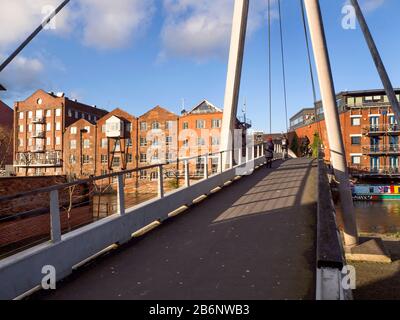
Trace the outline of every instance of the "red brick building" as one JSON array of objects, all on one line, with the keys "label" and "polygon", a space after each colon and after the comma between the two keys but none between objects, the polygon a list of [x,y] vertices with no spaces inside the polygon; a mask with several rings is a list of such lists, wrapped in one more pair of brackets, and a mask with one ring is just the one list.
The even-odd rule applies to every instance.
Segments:
[{"label": "red brick building", "polygon": [[0,100],[0,170],[6,165],[12,165],[13,155],[13,141],[12,137],[13,119],[13,110]]},{"label": "red brick building", "polygon": [[48,93],[42,90],[38,90],[32,95],[23,101],[16,102],[14,108],[14,163],[17,175],[59,175],[65,172],[64,164],[66,163],[64,148],[66,142],[65,135],[66,128],[78,120],[83,119],[93,124],[100,118],[105,115],[107,111],[71,100],[65,97],[63,93]]},{"label": "red brick building", "polygon": [[[337,96],[337,104],[340,116],[340,121],[345,147],[348,165],[354,175],[360,174],[373,176],[382,175],[400,175],[399,167],[400,147],[400,127],[395,119],[393,112],[387,97],[383,90],[368,90],[364,91],[341,92]],[[291,119],[292,131],[295,131],[297,136],[300,140],[307,137],[312,144],[315,134],[321,131],[321,136],[324,144],[327,149],[326,156],[329,160],[329,146],[325,122],[323,116],[322,105],[320,101],[317,105],[317,116],[311,121],[304,118],[301,112]],[[400,102],[400,90],[396,90],[396,95]]]}]

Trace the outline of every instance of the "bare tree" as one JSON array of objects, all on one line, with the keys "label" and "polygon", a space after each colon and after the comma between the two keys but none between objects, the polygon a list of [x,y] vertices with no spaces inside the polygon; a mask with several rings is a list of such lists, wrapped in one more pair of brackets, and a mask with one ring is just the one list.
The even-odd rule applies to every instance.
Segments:
[{"label": "bare tree", "polygon": [[0,126],[0,168],[2,168],[7,164],[6,162],[8,157],[11,157],[12,147],[12,133],[9,129],[2,126]]}]

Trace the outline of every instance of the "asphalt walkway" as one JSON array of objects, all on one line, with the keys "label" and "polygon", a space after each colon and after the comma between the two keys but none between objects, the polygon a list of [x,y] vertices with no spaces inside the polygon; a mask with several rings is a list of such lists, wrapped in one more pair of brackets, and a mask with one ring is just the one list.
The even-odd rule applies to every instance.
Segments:
[{"label": "asphalt walkway", "polygon": [[273,169],[260,168],[253,175],[242,178],[182,214],[164,223],[158,228],[84,267],[59,284],[57,290],[51,293],[41,292],[32,298],[41,299],[143,299],[178,300],[197,299],[237,300],[248,299],[262,300],[279,299],[315,299],[315,278],[317,171],[314,163],[307,159],[293,159],[283,163],[276,162]]}]

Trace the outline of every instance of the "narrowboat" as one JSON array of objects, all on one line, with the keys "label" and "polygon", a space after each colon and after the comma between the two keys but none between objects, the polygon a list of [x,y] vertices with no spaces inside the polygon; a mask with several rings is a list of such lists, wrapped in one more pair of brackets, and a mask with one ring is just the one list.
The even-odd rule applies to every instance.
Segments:
[{"label": "narrowboat", "polygon": [[395,200],[400,200],[400,185],[353,185],[352,188],[353,199],[359,201],[374,201]]}]

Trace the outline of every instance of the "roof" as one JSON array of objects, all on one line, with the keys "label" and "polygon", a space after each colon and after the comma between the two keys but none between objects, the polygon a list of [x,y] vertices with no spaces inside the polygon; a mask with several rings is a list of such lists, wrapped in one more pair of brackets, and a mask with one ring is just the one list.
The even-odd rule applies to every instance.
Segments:
[{"label": "roof", "polygon": [[223,112],[222,109],[219,108],[210,102],[206,100],[204,100],[201,102],[191,110],[188,114],[198,114]]},{"label": "roof", "polygon": [[165,108],[162,107],[158,105],[157,106],[153,108],[144,114],[139,117],[140,118],[146,117],[148,115],[153,112],[157,111],[169,114],[172,116],[177,117],[179,116],[174,113],[170,111]]},{"label": "roof", "polygon": [[126,122],[130,122],[132,121],[128,119],[131,118],[136,119],[135,116],[134,116],[123,110],[119,108],[117,108],[112,111],[108,113],[104,116],[102,118],[98,119],[97,123],[101,122],[106,121],[113,116],[117,117],[122,120]]},{"label": "roof", "polygon": [[304,113],[309,112],[314,112],[315,114],[315,109],[313,108],[304,108],[302,109],[290,118],[291,121],[293,119]]}]

